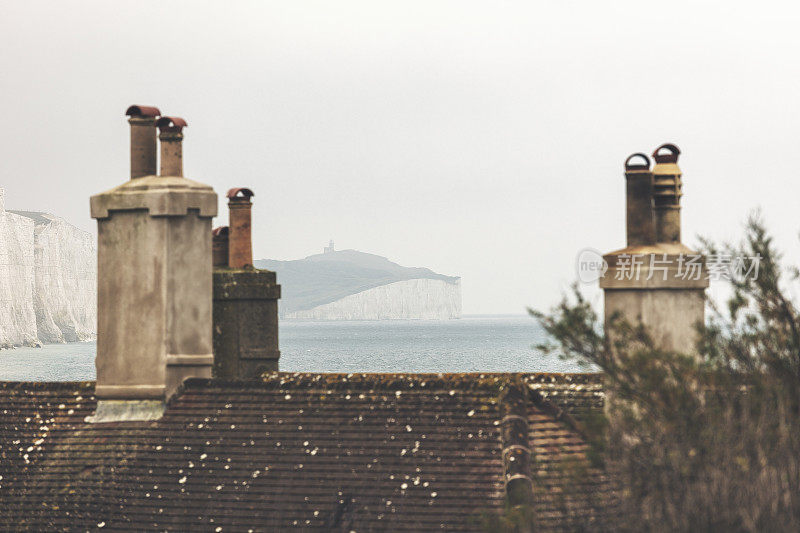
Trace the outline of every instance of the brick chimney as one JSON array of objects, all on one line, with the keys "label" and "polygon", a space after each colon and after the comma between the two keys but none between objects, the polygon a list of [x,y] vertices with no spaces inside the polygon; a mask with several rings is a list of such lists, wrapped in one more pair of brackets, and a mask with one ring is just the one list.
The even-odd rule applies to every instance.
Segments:
[{"label": "brick chimney", "polygon": [[[280,355],[278,339],[278,302],[282,288],[277,284],[275,272],[252,268],[251,212],[253,192],[246,188],[233,188],[228,191],[230,227],[216,228],[212,237],[215,251],[213,281],[213,320],[214,376],[229,379],[251,379],[266,371],[277,370]],[[225,246],[230,248],[223,265],[223,253]]]},{"label": "brick chimney", "polygon": [[249,188],[232,188],[227,193],[229,212],[229,255],[228,266],[235,269],[244,267],[252,264],[251,211],[252,207],[251,198],[255,195]]},{"label": "brick chimney", "polygon": [[128,108],[125,114],[129,116],[129,123],[131,127],[131,142],[130,157],[131,179],[156,174],[157,146],[155,123],[161,113],[157,107],[134,105]]},{"label": "brick chimney", "polygon": [[627,247],[603,256],[609,268],[599,282],[604,292],[605,319],[607,327],[612,316],[619,312],[629,323],[645,325],[661,348],[686,353],[694,353],[696,349],[696,324],[704,321],[705,298],[704,291],[709,285],[703,257],[680,242],[679,200],[681,193],[681,173],[676,161],[680,152],[674,144],[664,144],[653,153],[657,163],[650,172],[648,158],[641,153],[634,154],[625,161]]},{"label": "brick chimney", "polygon": [[[98,400],[97,410],[89,422],[156,419],[160,417],[168,398],[186,377],[211,377],[212,361],[212,308],[211,221],[217,210],[217,197],[211,187],[180,177],[179,139],[174,138],[186,122],[180,119],[165,117],[170,122],[162,122],[162,134],[168,133],[167,165],[162,164],[162,176],[156,176],[149,167],[147,174],[91,197],[91,215],[98,221],[98,286],[97,379],[95,393]],[[136,134],[138,138],[155,138],[155,121],[148,126],[152,134]]]}]

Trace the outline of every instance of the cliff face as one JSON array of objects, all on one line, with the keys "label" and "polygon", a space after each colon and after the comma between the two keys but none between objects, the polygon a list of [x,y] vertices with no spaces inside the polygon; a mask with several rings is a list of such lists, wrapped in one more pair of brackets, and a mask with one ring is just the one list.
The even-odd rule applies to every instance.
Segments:
[{"label": "cliff face", "polygon": [[428,319],[440,319],[461,318],[460,278],[438,274],[426,268],[403,267],[383,257],[353,250],[334,251],[330,250],[323,254],[312,255],[304,259],[291,261],[260,260],[255,262],[256,267],[275,271],[282,288],[280,304],[281,316],[288,318],[304,318],[326,320]]},{"label": "cliff face", "polygon": [[325,320],[373,320],[396,319],[455,319],[461,317],[461,302],[460,281],[452,282],[429,279],[413,279],[381,286],[351,295],[331,303],[318,306],[308,310],[285,313],[286,318],[295,318]]},{"label": "cliff face", "polygon": [[28,218],[5,212],[2,189],[0,189],[0,348],[22,345],[33,346],[38,342],[35,314],[33,304],[34,270],[34,222]]},{"label": "cliff face", "polygon": [[74,227],[62,219],[48,215],[41,215],[45,220],[35,226],[35,249],[34,260],[35,282],[34,304],[39,340],[44,343],[73,342],[94,338],[96,323],[96,256],[93,236]]},{"label": "cliff face", "polygon": [[96,324],[96,256],[94,240],[90,233],[79,230],[62,219],[45,213],[4,210],[0,188],[0,304],[0,348],[25,345],[32,346],[41,343],[70,342],[94,339]]}]

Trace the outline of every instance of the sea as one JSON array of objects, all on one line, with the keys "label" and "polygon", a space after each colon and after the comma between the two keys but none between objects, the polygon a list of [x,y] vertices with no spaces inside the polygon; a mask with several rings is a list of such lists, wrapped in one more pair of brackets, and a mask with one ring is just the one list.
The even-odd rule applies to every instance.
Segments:
[{"label": "sea", "polygon": [[[454,372],[580,372],[586,370],[577,363],[539,352],[534,347],[545,340],[545,334],[534,318],[522,315],[492,315],[488,316],[468,316],[455,320],[319,321],[281,320],[279,328],[280,370],[292,372],[392,372],[429,373]],[[40,348],[19,348],[0,351],[0,381],[82,381],[95,379],[95,342],[44,345]]]}]

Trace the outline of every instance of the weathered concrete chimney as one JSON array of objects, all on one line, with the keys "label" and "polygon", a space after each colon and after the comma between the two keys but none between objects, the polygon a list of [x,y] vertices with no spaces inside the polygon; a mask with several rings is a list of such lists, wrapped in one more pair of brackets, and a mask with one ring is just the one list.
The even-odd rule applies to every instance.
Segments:
[{"label": "weathered concrete chimney", "polygon": [[[217,228],[213,235],[215,250],[213,282],[213,310],[214,376],[231,379],[251,379],[265,371],[277,370],[280,354],[278,340],[278,301],[282,288],[277,284],[275,272],[253,268],[251,238],[251,199],[254,195],[250,189],[235,188],[228,191],[230,228]],[[228,236],[229,253],[222,265],[224,235]]]},{"label": "weathered concrete chimney", "polygon": [[183,138],[182,129],[187,126],[186,121],[179,117],[165,117],[158,118],[156,124],[160,131],[159,138],[161,145],[161,163],[160,176],[168,176],[183,177],[182,152],[182,142]]},{"label": "weathered concrete chimney", "polygon": [[[653,170],[652,194],[653,204],[647,199],[650,182],[647,158],[641,154],[633,154],[625,161],[628,247],[603,256],[609,268],[599,282],[604,292],[605,321],[608,328],[612,316],[619,313],[631,324],[643,323],[661,348],[686,353],[694,353],[696,349],[696,324],[704,322],[705,290],[709,283],[703,257],[681,243],[678,200],[680,196],[680,173],[676,163],[679,150],[673,145],[664,145],[655,151],[657,164]],[[634,157],[645,160],[645,164],[631,164]],[[662,149],[669,149],[669,154],[661,154]]]},{"label": "weathered concrete chimney", "polygon": [[156,174],[157,150],[156,130],[155,126],[156,120],[161,114],[157,107],[133,105],[127,109],[126,113],[129,117],[129,123],[131,127],[131,144],[130,155],[131,179]]},{"label": "weathered concrete chimney", "polygon": [[228,267],[236,269],[253,264],[252,254],[251,219],[251,198],[255,195],[249,188],[232,188],[227,193],[229,209],[229,254]]},{"label": "weathered concrete chimney", "polygon": [[97,379],[95,392],[98,402],[95,415],[88,419],[92,422],[153,419],[161,416],[166,401],[186,377],[210,377],[212,372],[212,304],[211,221],[217,210],[217,197],[211,187],[175,175],[163,177],[149,174],[91,197],[91,215],[98,220],[98,288]]},{"label": "weathered concrete chimney", "polygon": [[682,195],[682,174],[677,162],[681,151],[673,144],[663,144],[652,153],[656,163],[653,169],[653,203],[654,209],[656,242],[663,243],[680,243],[681,239],[680,206],[680,199]]},{"label": "weathered concrete chimney", "polygon": [[212,232],[212,263],[215,268],[224,268],[228,266],[229,254],[229,226],[216,227]]},{"label": "weathered concrete chimney", "polygon": [[[643,153],[634,153],[625,162],[626,192],[626,222],[627,246],[633,246],[651,244],[655,243],[654,220],[652,201],[653,176],[650,170],[650,160]],[[633,159],[639,159],[639,162],[634,162]]]}]

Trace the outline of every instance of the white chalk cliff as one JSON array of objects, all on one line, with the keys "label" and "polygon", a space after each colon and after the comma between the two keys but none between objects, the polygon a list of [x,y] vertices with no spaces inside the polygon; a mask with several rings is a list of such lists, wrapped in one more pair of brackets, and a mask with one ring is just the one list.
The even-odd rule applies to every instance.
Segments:
[{"label": "white chalk cliff", "polygon": [[394,263],[383,257],[354,250],[335,251],[332,245],[325,248],[325,253],[291,261],[263,260],[254,261],[256,267],[275,271],[283,292],[279,306],[281,317],[324,320],[441,319],[461,318],[461,286],[459,277],[438,274],[426,268],[406,267]]},{"label": "white chalk cliff", "polygon": [[46,213],[22,211],[6,211],[3,190],[0,188],[0,348],[88,340],[94,338],[96,329],[96,251],[93,235],[75,227],[58,217]]},{"label": "white chalk cliff", "polygon": [[434,279],[413,279],[391,283],[347,296],[334,302],[318,306],[311,309],[286,313],[286,318],[295,318],[325,320],[374,320],[397,319],[455,319],[461,317],[461,302],[460,279],[453,282]]}]

